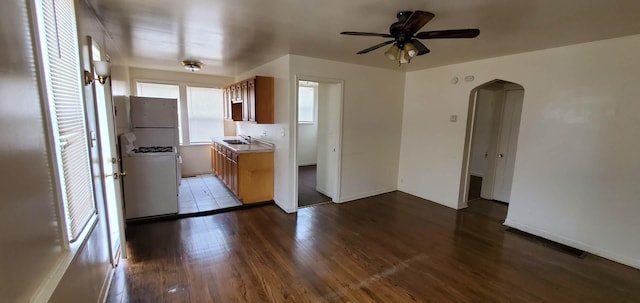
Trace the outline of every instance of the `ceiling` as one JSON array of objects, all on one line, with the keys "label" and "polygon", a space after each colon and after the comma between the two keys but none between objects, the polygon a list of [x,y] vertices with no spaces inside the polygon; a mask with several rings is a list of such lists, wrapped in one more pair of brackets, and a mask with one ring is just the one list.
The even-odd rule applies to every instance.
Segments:
[{"label": "ceiling", "polygon": [[[465,1],[437,0],[424,1],[408,0],[325,0],[321,1],[267,0],[86,0],[104,25],[114,42],[115,49],[109,50],[116,64],[166,70],[183,70],[179,62],[184,59],[196,59],[206,64],[201,73],[234,76],[286,54],[293,54],[372,66],[409,71],[498,56],[640,33],[640,23],[638,16],[640,0],[487,0]],[[466,28],[479,28],[482,33],[476,39],[423,40],[432,53],[413,59],[410,64],[399,67],[397,63],[387,59],[383,54],[387,47],[359,56],[356,52],[386,40],[382,38],[339,35],[340,31],[358,31],[388,33],[388,26],[396,21],[395,14],[401,10],[424,10],[434,13],[436,17],[421,30],[432,30]]]}]

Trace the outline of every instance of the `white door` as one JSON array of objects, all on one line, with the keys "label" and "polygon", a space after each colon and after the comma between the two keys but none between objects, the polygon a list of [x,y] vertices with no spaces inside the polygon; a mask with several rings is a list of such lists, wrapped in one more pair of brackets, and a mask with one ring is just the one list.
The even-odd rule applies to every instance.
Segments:
[{"label": "white door", "polygon": [[337,201],[338,175],[338,159],[340,123],[340,99],[342,95],[342,84],[338,83],[321,83],[319,85],[318,126],[317,161],[317,178],[316,190],[333,199],[333,201]]},{"label": "white door", "polygon": [[[98,113],[98,137],[100,149],[105,200],[105,207],[106,213],[111,262],[114,267],[118,264],[120,250],[124,239],[124,226],[122,202],[122,197],[119,168],[119,159],[117,148],[116,130],[114,120],[114,109],[111,94],[110,82],[108,81],[103,85],[96,81],[93,85],[94,88],[96,109]],[[93,40],[90,57],[94,60],[99,60],[102,58],[99,45]],[[121,252],[125,257],[125,251]]]},{"label": "white door", "polygon": [[496,154],[496,159],[493,190],[493,199],[499,201],[509,203],[514,169],[518,135],[523,102],[524,90],[520,89],[514,90],[507,89],[504,93],[504,100],[502,116],[498,136],[498,140]]}]

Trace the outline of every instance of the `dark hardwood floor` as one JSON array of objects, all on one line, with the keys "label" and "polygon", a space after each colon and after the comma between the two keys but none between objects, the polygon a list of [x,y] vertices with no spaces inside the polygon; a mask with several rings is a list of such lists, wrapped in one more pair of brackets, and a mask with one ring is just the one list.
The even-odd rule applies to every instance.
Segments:
[{"label": "dark hardwood floor", "polygon": [[472,175],[471,174],[469,183],[468,200],[472,200],[476,199],[481,198],[481,194],[482,182],[483,179],[484,178]]},{"label": "dark hardwood floor", "polygon": [[315,165],[309,165],[305,166],[298,166],[298,207],[308,206],[325,202],[331,201],[331,198],[317,191],[316,192],[317,176],[316,172],[318,167]]},{"label": "dark hardwood floor", "polygon": [[132,226],[127,230],[129,259],[117,268],[107,302],[638,302],[640,298],[640,271],[591,255],[580,258],[552,249],[515,233],[505,232],[502,224],[484,215],[467,211],[456,211],[401,192],[395,192],[343,204],[326,204],[302,209],[296,214],[286,214],[274,205],[215,215]]},{"label": "dark hardwood floor", "polygon": [[479,198],[468,202],[468,207],[465,209],[463,211],[480,215],[484,216],[491,220],[494,220],[499,223],[504,223],[507,215],[508,205],[509,204],[493,200],[488,200],[481,198]]}]

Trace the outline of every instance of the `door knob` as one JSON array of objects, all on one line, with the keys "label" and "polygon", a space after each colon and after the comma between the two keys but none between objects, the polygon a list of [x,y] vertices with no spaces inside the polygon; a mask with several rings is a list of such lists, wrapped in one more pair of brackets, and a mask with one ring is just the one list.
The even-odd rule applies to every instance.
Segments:
[{"label": "door knob", "polygon": [[503,158],[504,156],[504,155],[500,153],[499,155],[498,153],[498,158]]},{"label": "door knob", "polygon": [[127,175],[127,172],[125,171],[121,173],[119,172],[115,172],[112,174],[108,174],[104,176],[105,178],[109,177],[113,177],[117,180],[119,177],[123,177]]}]

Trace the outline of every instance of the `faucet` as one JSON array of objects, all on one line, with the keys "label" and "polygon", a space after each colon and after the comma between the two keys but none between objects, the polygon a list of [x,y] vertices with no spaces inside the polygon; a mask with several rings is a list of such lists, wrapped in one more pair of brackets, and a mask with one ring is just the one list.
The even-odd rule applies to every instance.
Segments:
[{"label": "faucet", "polygon": [[248,143],[249,144],[253,143],[252,142],[252,137],[247,135],[238,135],[242,138],[245,139]]}]

